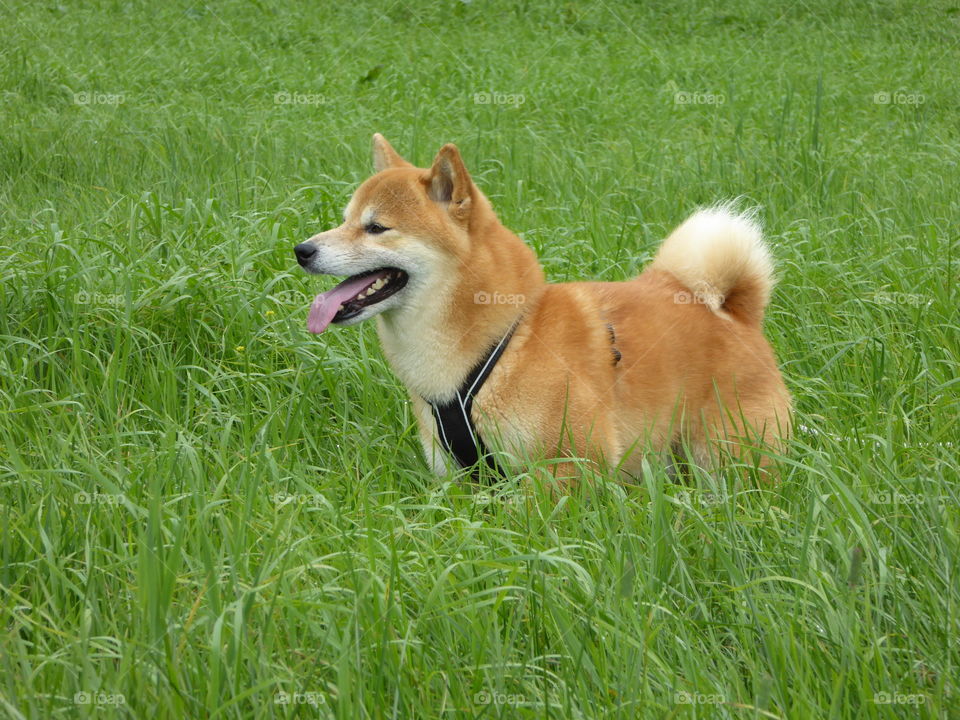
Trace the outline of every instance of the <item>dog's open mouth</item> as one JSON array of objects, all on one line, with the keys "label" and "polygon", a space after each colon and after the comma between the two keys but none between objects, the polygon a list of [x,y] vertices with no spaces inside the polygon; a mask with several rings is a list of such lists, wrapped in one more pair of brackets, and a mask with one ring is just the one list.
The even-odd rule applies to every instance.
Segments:
[{"label": "dog's open mouth", "polygon": [[310,309],[307,324],[308,331],[317,334],[322,332],[332,323],[344,322],[360,314],[365,308],[381,302],[399,291],[407,284],[408,277],[407,273],[396,268],[383,268],[376,270],[351,276],[329,291],[317,295]]}]

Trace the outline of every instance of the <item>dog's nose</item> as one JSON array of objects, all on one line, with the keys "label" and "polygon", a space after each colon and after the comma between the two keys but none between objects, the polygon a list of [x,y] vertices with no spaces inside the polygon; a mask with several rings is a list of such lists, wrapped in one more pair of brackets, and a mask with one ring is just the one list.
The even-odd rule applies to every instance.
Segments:
[{"label": "dog's nose", "polygon": [[303,265],[309,261],[317,252],[317,246],[308,242],[303,242],[294,247],[294,252],[299,263]]}]

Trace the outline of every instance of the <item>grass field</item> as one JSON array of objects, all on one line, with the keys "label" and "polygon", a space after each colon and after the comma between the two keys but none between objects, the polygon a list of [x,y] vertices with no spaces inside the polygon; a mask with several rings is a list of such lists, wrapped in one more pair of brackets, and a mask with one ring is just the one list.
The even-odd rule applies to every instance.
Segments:
[{"label": "grass field", "polygon": [[[960,380],[958,301],[960,8],[953,1],[633,2],[192,2],[2,2],[0,56],[0,713],[15,718],[960,718]],[[328,283],[296,268],[292,245],[337,221],[352,188],[370,173],[369,138],[378,130],[421,166],[453,140],[504,221],[539,251],[550,280],[629,278],[649,260],[660,239],[698,205],[739,196],[761,210],[781,277],[766,323],[805,428],[792,441],[779,485],[756,489],[722,478],[675,485],[656,464],[635,488],[600,479],[561,498],[522,478],[491,489],[427,473],[404,391],[384,363],[372,324],[311,336],[304,330],[309,299]]]}]

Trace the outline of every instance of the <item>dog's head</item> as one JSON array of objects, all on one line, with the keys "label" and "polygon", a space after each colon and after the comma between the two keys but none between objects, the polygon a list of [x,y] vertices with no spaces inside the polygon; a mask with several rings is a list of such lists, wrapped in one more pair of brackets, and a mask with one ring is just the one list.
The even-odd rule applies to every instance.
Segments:
[{"label": "dog's head", "polygon": [[310,273],[349,276],[335,288],[315,297],[307,325],[312,333],[320,333],[331,323],[353,325],[385,311],[415,304],[445,286],[459,262],[469,254],[471,223],[476,224],[477,215],[490,209],[487,200],[472,182],[455,144],[442,146],[430,169],[418,169],[403,159],[380,134],[373,135],[374,174],[357,189],[346,208],[342,225],[314,236],[293,248],[299,264]]}]

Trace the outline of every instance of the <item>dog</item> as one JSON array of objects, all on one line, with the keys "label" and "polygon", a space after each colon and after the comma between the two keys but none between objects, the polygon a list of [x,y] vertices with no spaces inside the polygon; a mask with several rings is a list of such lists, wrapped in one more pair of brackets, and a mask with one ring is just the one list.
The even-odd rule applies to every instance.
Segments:
[{"label": "dog", "polygon": [[686,460],[713,469],[727,457],[765,467],[790,435],[791,399],[761,325],[774,283],[772,262],[756,220],[726,204],[697,211],[667,237],[652,263],[638,276],[627,281],[548,283],[533,250],[499,221],[489,201],[473,181],[455,144],[443,145],[429,169],[417,168],[402,158],[381,134],[373,135],[374,175],[360,185],[345,208],[342,225],[315,235],[293,248],[298,262],[308,273],[348,276],[334,288],[315,297],[306,323],[310,333],[321,333],[331,324],[350,326],[375,317],[384,355],[408,390],[428,465],[442,475],[461,466],[487,466],[498,473],[522,471],[526,462],[547,458],[553,475],[562,482],[575,481],[583,461],[634,479],[651,451],[668,463],[681,452]]}]

